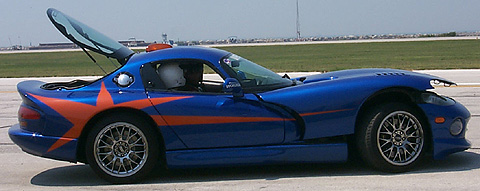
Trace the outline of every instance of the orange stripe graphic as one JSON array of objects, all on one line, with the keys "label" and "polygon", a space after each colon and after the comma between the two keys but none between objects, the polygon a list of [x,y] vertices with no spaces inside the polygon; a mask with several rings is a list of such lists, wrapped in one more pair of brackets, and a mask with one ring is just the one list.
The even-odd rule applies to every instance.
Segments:
[{"label": "orange stripe graphic", "polygon": [[196,125],[213,124],[236,123],[259,122],[279,121],[283,121],[283,118],[269,117],[243,117],[221,116],[166,116],[162,116],[156,115],[151,117],[156,121],[157,125],[162,126],[168,125],[172,126],[187,125]]},{"label": "orange stripe graphic", "polygon": [[323,111],[318,112],[306,113],[301,114],[299,115],[303,117],[307,116],[316,115],[323,114],[332,113],[344,111],[354,110],[352,109],[341,109],[339,110]]},{"label": "orange stripe graphic", "polygon": [[[192,125],[197,125],[214,124],[237,123],[258,122],[281,121],[285,120],[286,121],[293,121],[296,119],[290,118],[286,119],[282,118],[270,117],[246,117],[224,116],[171,116],[167,115],[163,116],[157,115],[151,115],[151,116],[157,124],[159,126],[164,126],[171,125],[169,126]],[[339,109],[341,110],[336,110],[316,112],[300,114],[301,117],[307,116],[324,114],[331,113],[353,110],[354,109]]]}]

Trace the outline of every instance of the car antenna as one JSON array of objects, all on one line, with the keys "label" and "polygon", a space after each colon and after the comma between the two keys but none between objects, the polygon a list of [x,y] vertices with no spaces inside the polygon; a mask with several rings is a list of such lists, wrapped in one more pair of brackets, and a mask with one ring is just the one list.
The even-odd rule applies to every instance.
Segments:
[{"label": "car antenna", "polygon": [[81,47],[82,49],[89,57],[106,75],[107,73],[96,61],[85,49],[86,48]]}]

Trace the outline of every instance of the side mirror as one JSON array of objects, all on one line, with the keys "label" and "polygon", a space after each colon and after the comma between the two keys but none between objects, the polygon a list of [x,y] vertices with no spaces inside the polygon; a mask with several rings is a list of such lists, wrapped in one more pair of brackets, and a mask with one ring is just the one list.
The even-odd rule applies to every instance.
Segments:
[{"label": "side mirror", "polygon": [[234,97],[243,97],[244,95],[241,85],[237,79],[233,78],[227,78],[224,83],[223,86],[223,91],[228,93],[232,93]]}]

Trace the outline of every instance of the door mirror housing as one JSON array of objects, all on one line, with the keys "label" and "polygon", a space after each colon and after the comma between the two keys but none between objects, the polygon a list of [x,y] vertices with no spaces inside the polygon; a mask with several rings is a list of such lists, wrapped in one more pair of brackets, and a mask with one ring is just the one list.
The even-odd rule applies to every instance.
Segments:
[{"label": "door mirror housing", "polygon": [[233,78],[227,78],[224,83],[223,86],[223,91],[228,93],[232,93],[234,97],[243,97],[244,95],[243,90],[240,83],[237,79]]}]

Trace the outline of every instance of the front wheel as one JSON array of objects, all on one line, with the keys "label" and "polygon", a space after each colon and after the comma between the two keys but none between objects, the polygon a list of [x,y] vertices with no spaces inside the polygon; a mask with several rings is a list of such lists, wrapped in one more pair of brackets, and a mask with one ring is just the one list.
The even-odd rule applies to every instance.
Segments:
[{"label": "front wheel", "polygon": [[86,152],[87,160],[92,168],[99,176],[108,181],[114,183],[129,183],[137,181],[146,176],[157,163],[159,155],[159,149],[158,142],[153,131],[148,123],[133,117],[119,115],[121,116],[109,116],[99,121],[92,129],[87,138]]},{"label": "front wheel", "polygon": [[421,160],[425,152],[426,139],[425,126],[420,115],[413,109],[407,105],[400,103],[387,103],[374,108],[367,114],[360,124],[357,136],[357,142],[358,148],[363,159],[370,165],[376,169],[388,172],[402,172],[408,170]]}]

